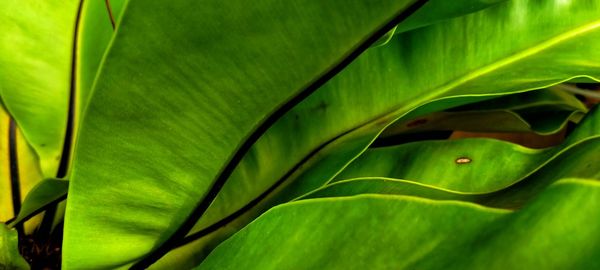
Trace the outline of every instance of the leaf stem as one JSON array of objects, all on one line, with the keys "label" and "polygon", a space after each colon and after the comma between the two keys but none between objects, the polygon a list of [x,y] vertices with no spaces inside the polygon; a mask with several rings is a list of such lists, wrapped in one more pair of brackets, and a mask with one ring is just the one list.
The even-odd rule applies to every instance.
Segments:
[{"label": "leaf stem", "polygon": [[115,30],[115,21],[110,4],[110,0],[105,0],[105,4],[108,14],[112,27],[113,30]]},{"label": "leaf stem", "polygon": [[[17,129],[15,121],[11,117],[9,120],[9,158],[10,168],[9,168],[11,183],[11,191],[12,195],[13,211],[16,218],[21,208],[21,194],[19,169],[16,130]],[[24,231],[23,224],[19,224],[21,225],[15,226],[15,228],[20,236],[23,235]]]}]

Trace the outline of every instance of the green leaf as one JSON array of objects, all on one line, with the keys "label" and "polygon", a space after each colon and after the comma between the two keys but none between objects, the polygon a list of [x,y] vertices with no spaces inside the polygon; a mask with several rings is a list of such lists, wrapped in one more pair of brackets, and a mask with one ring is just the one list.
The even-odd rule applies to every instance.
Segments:
[{"label": "green leaf", "polygon": [[256,144],[233,174],[202,219],[194,227],[188,241],[200,238],[195,257],[202,257],[210,247],[227,236],[235,228],[240,228],[271,206],[291,200],[323,185],[332,178],[352,160],[365,150],[386,126],[398,119],[412,119],[437,111],[502,95],[549,87],[578,76],[587,76],[591,80],[600,80],[600,50],[595,49],[600,33],[600,4],[592,1],[573,2],[570,6],[559,5],[557,1],[508,1],[476,13],[394,36],[387,45],[370,49],[338,75],[276,123]]},{"label": "green leaf", "polygon": [[[577,46],[582,42],[590,45],[600,35],[597,10],[600,9],[594,2],[574,2],[571,6],[559,8],[552,2],[513,2],[501,4],[477,13],[400,35],[396,42],[371,50],[355,63],[355,67],[378,49],[384,49],[398,46],[391,51],[404,51],[404,58],[396,59],[389,53],[386,58],[395,65],[373,61],[363,67],[365,73],[374,66],[379,66],[389,74],[368,72],[369,76],[360,76],[358,71],[354,76],[338,76],[339,81],[332,81],[342,86],[328,88],[330,95],[337,98],[323,99],[346,103],[342,106],[328,106],[329,114],[307,116],[306,122],[317,127],[316,121],[323,122],[318,129],[302,128],[290,128],[295,132],[282,135],[289,143],[280,143],[289,148],[294,148],[306,141],[305,154],[301,156],[278,177],[252,177],[248,179],[278,179],[286,174],[284,182],[289,183],[279,201],[285,201],[319,187],[365,149],[386,125],[399,118],[409,119],[458,105],[460,101],[483,99],[488,94],[543,88],[581,74],[598,76],[596,64],[589,62],[589,58],[600,58],[593,46]],[[365,121],[374,105],[393,101],[403,105],[389,106],[387,114],[372,114],[370,120]],[[270,160],[290,160],[294,155],[287,153],[279,156],[271,151]],[[411,91],[397,91],[397,85],[410,85]],[[518,22],[528,17],[536,18],[525,25]],[[302,136],[303,130],[313,130],[312,136]],[[321,138],[317,143],[310,143],[307,138]],[[469,34],[469,39],[457,39],[457,36]],[[368,97],[375,97],[383,101],[375,103]],[[354,92],[353,98],[340,94]],[[231,187],[249,186],[237,184],[232,181]],[[575,10],[581,15],[575,18],[571,15]],[[483,51],[490,55],[485,58],[480,57]],[[491,34],[487,29],[497,29],[495,34]],[[414,107],[424,101],[427,106]],[[361,91],[364,89],[373,89],[378,92]],[[386,80],[378,80],[378,76],[385,76]],[[351,108],[366,108],[360,112]],[[426,55],[428,63],[421,62]],[[325,129],[334,129],[338,132],[331,132]],[[430,74],[425,79],[421,74]],[[363,97],[355,93],[366,93]],[[257,194],[251,191],[245,194]],[[462,50],[454,48],[470,48]],[[553,61],[560,64],[552,65]]]},{"label": "green leaf", "polygon": [[[597,11],[600,7],[596,3],[589,1],[573,2],[570,6],[560,5],[553,2],[513,2],[504,3],[477,13],[436,25],[407,33],[399,36],[400,48],[405,48],[407,59],[403,66],[411,67],[409,75],[405,77],[397,74],[389,80],[397,79],[396,85],[410,84],[411,93],[421,95],[405,97],[409,102],[357,129],[345,129],[351,133],[340,133],[325,145],[321,145],[318,154],[314,154],[312,159],[303,163],[304,172],[296,172],[304,183],[290,186],[289,190],[297,196],[318,186],[330,176],[334,175],[351,160],[362,152],[383,127],[399,117],[410,119],[434,111],[450,107],[448,103],[463,98],[480,97],[491,91],[503,92],[519,89],[542,88],[575,76],[587,74],[598,80],[597,65],[587,60],[599,58],[598,50],[593,49],[594,40],[600,35]],[[419,103],[428,98],[440,101],[429,104],[438,108],[429,111],[417,109],[411,112],[413,103]],[[336,115],[336,126],[345,119]],[[424,64],[418,56],[427,56],[428,62]],[[457,39],[457,36],[469,34],[469,39]],[[529,16],[533,19],[524,24],[520,22]],[[373,94],[390,100],[390,95]],[[363,108],[366,106],[346,106],[346,108]],[[573,17],[571,12],[578,12],[581,16]],[[419,74],[430,74],[425,79]],[[372,81],[363,87],[375,85]],[[493,34],[485,29],[495,29]],[[487,57],[480,57],[485,50]],[[590,46],[581,46],[577,44],[590,44]],[[318,164],[310,168],[307,164]],[[362,85],[355,81],[352,85]],[[547,64],[556,61],[557,65]],[[322,129],[319,134],[326,134]],[[462,50],[455,48],[470,48]]]},{"label": "green leaf", "polygon": [[561,145],[550,148],[535,150],[510,143],[491,139],[470,139],[415,142],[392,147],[374,148],[368,150],[354,161],[339,174],[334,181],[364,177],[380,177],[413,180],[428,185],[460,192],[475,193],[487,193],[504,188],[530,175],[559,156],[585,141],[600,139],[600,110],[594,109]]},{"label": "green leaf", "polygon": [[410,17],[396,29],[396,33],[401,33],[432,24],[439,23],[443,23],[443,21],[456,17],[458,17],[481,10],[502,2],[507,0],[462,0],[458,1],[436,0],[431,0],[418,11]]},{"label": "green leaf", "polygon": [[342,5],[327,1],[282,2],[269,0],[253,3],[242,1],[181,1],[169,2],[132,0],[128,2],[109,52],[104,59],[79,135],[66,212],[63,261],[65,268],[105,267],[110,268],[127,267],[158,247],[181,227],[192,211],[209,193],[210,187],[238,149],[263,122],[286,103],[316,85],[341,64],[368,40],[372,42],[392,26],[382,28],[415,1],[351,1]]},{"label": "green leaf", "polygon": [[69,92],[71,81],[71,62],[74,26],[76,19],[78,1],[73,0],[65,1],[58,0],[38,1],[9,0],[4,2],[0,14],[0,28],[4,32],[0,39],[0,96],[5,106],[21,128],[25,136],[40,158],[42,170],[45,176],[55,177],[62,151],[66,128],[66,122],[69,106]]},{"label": "green leaf", "polygon": [[[574,177],[600,180],[600,164],[594,161],[600,149],[600,139],[596,138],[582,143],[563,153],[524,179],[519,179],[506,188],[490,192],[460,192],[421,183],[417,180],[409,180],[379,177],[367,177],[342,180],[332,183],[302,196],[296,200],[315,198],[350,196],[362,194],[383,194],[406,195],[438,200],[457,200],[471,202],[491,207],[511,209],[521,208],[526,203],[542,191],[548,186],[562,178]],[[458,183],[462,181],[469,181],[469,179],[452,178],[452,183]]]},{"label": "green leaf", "polygon": [[127,0],[102,0],[100,1],[84,1],[80,23],[80,37],[78,41],[79,51],[78,79],[79,83],[78,111],[82,112],[84,109],[91,93],[92,87],[102,60],[113,36],[114,30],[112,24],[114,20],[115,28],[117,28],[119,20]]},{"label": "green leaf", "polygon": [[578,122],[580,118],[587,110],[585,106],[571,94],[556,89],[543,89],[510,95],[462,106],[445,111],[437,112],[421,117],[399,121],[390,126],[379,137],[386,138],[403,134],[411,134],[428,131],[443,130],[456,130],[476,132],[533,132],[544,135],[553,134],[564,128],[569,120]]},{"label": "green leaf", "polygon": [[[441,188],[421,183],[419,181],[376,177],[370,177],[341,180],[318,189],[303,196],[298,199],[350,196],[361,194],[389,194],[414,196],[438,200],[458,200],[472,202],[487,206],[511,209],[520,208],[548,186],[562,178],[583,178],[600,180],[600,165],[595,160],[600,149],[600,139],[596,138],[581,143],[560,155],[527,177],[516,181],[506,188],[491,192],[460,192]],[[468,179],[453,178],[452,182],[468,181]],[[492,188],[484,188],[489,190]]]},{"label": "green leaf", "polygon": [[444,0],[429,0],[425,5],[399,25],[387,33],[376,42],[373,47],[386,45],[390,41],[394,34],[396,34],[443,21],[448,19],[461,16],[481,10],[506,0],[456,0],[451,2]]},{"label": "green leaf", "polygon": [[283,205],[274,208],[216,248],[198,269],[441,269],[592,269],[600,266],[595,258],[600,255],[600,241],[595,240],[600,232],[598,226],[588,226],[600,217],[597,209],[600,205],[600,183],[584,180],[564,180],[552,186],[524,208],[515,212],[484,208],[470,203],[434,201],[404,196],[365,195],[345,198],[329,198],[308,200]]},{"label": "green leaf", "polygon": [[7,270],[17,270],[30,269],[29,264],[24,260],[19,253],[18,248],[18,238],[17,231],[8,229],[4,224],[0,224],[0,269]]},{"label": "green leaf", "polygon": [[17,217],[9,225],[11,227],[29,218],[33,215],[40,212],[46,207],[55,203],[58,203],[66,198],[68,187],[68,181],[56,179],[48,179],[40,182],[32,189],[27,194],[22,204],[22,207]]},{"label": "green leaf", "polygon": [[[66,167],[60,172],[61,159],[64,153],[70,153],[71,137],[76,130],[80,115],[84,110],[100,61],[113,33],[105,2],[110,1],[61,1],[9,0],[4,4],[0,14],[0,27],[5,33],[0,40],[0,96],[4,105],[21,128],[26,138],[39,157],[44,176],[48,178],[63,177],[66,172]],[[114,19],[117,20],[126,0],[110,0]],[[78,14],[81,7],[81,15]]]},{"label": "green leaf", "polygon": [[[526,177],[510,179],[504,176],[513,174],[514,167],[523,164],[527,164],[539,157],[528,156],[514,157],[516,153],[511,153],[510,149],[514,149],[515,145],[487,139],[478,144],[466,144],[460,151],[478,151],[486,152],[488,158],[479,163],[475,162],[466,164],[450,166],[465,166],[463,171],[454,175],[446,172],[454,169],[446,164],[435,159],[437,154],[416,151],[404,154],[418,160],[424,157],[431,158],[425,164],[413,163],[413,167],[406,165],[404,171],[413,172],[418,169],[426,168],[437,173],[441,180],[434,183],[415,178],[400,179],[396,178],[378,177],[378,165],[373,163],[373,170],[371,174],[367,173],[368,169],[363,172],[365,177],[342,180],[338,180],[303,196],[299,199],[356,195],[365,193],[384,194],[408,195],[440,200],[458,200],[474,202],[488,206],[512,209],[520,207],[547,187],[562,178],[575,178],[600,179],[600,164],[596,162],[597,154],[600,150],[599,122],[600,116],[596,108],[587,117],[567,139],[567,148],[560,151],[533,171],[529,172]],[[477,172],[479,166],[488,167],[488,172],[484,172],[480,178]],[[388,164],[388,158],[397,155],[393,154],[388,156],[380,156],[380,162]],[[480,188],[464,191],[464,187],[471,186],[475,183]],[[496,174],[486,181],[489,172]],[[451,146],[453,141],[444,141]],[[557,150],[566,146],[557,146]],[[392,153],[389,148],[385,153]],[[401,146],[395,149],[402,151]],[[396,162],[397,166],[404,162]],[[360,162],[361,157],[355,162]]]}]

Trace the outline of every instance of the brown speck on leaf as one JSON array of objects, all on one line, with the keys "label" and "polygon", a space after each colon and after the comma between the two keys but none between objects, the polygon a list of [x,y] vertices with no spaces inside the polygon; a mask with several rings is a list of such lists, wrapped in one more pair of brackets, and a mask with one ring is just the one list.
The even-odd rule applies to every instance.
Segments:
[{"label": "brown speck on leaf", "polygon": [[460,157],[455,160],[456,165],[457,164],[467,164],[472,162],[472,160],[470,158],[466,157]]}]

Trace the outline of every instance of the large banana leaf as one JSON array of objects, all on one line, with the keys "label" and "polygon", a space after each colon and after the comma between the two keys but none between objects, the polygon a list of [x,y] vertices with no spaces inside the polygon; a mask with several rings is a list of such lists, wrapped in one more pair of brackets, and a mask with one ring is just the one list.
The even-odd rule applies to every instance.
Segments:
[{"label": "large banana leaf", "polygon": [[594,259],[600,255],[600,243],[597,239],[600,227],[593,225],[600,216],[597,210],[600,205],[600,184],[591,180],[562,180],[550,187],[524,208],[515,212],[486,208],[469,203],[434,201],[414,197],[400,196],[365,195],[346,198],[329,198],[308,200],[282,205],[271,210],[216,248],[198,269],[443,269],[594,269],[600,267],[599,261]]},{"label": "large banana leaf", "polygon": [[[262,203],[264,209],[278,202],[289,200],[321,186],[369,145],[382,129],[403,115],[407,119],[470,102],[486,99],[486,95],[497,95],[547,87],[578,76],[588,76],[599,79],[600,50],[595,49],[595,42],[600,36],[600,4],[594,1],[579,1],[560,6],[557,1],[509,1],[477,13],[395,36],[386,46],[372,48],[321,89],[283,118],[260,140],[234,173],[202,220],[195,226],[193,239],[210,234],[219,229],[232,230],[227,225]],[[258,210],[244,218],[247,222],[257,215]],[[414,108],[426,103],[420,110]]]},{"label": "large banana leaf", "polygon": [[[65,268],[107,267],[111,268],[126,267],[156,249],[174,233],[185,232],[185,221],[192,213],[201,214],[203,204],[210,203],[211,186],[217,177],[231,169],[226,167],[236,151],[247,146],[252,132],[269,126],[262,123],[271,121],[295,99],[311,91],[343,65],[392,27],[391,21],[405,17],[407,7],[411,11],[424,1],[350,1],[342,5],[329,1],[282,2],[267,0],[252,3],[244,1],[184,1],[168,2],[128,1],[108,54],[104,59],[80,132],[69,192],[66,217],[63,255]],[[198,204],[200,211],[193,211]]]}]

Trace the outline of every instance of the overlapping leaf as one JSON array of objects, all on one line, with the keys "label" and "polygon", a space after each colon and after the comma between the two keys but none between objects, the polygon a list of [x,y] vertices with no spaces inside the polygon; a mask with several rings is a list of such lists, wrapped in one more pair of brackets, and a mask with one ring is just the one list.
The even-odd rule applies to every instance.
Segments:
[{"label": "overlapping leaf", "polygon": [[[461,192],[424,184],[415,179],[409,180],[380,177],[367,177],[343,180],[327,185],[297,199],[334,197],[351,196],[361,194],[384,194],[407,195],[439,200],[456,200],[472,202],[487,206],[511,209],[519,208],[549,185],[562,178],[577,177],[593,179],[600,179],[600,166],[597,161],[597,154],[600,150],[600,140],[596,138],[581,143],[565,152],[525,178],[516,180],[506,188],[490,192]],[[468,181],[468,179],[453,178],[452,182]],[[492,187],[484,187],[484,190],[490,190]],[[498,171],[499,175],[504,171]]]},{"label": "overlapping leaf", "polygon": [[[225,231],[244,224],[272,205],[292,199],[321,186],[369,145],[382,129],[398,118],[410,119],[433,112],[499,95],[546,87],[579,76],[599,78],[597,61],[600,57],[593,44],[600,34],[598,3],[591,1],[578,1],[563,7],[556,1],[510,1],[471,15],[395,36],[386,46],[372,48],[330,82],[277,123],[257,144],[231,178],[204,218],[194,227],[195,237],[213,238],[218,240],[198,240],[205,244],[222,240],[215,231],[221,228]],[[580,16],[571,16],[575,12]]]},{"label": "overlapping leaf", "polygon": [[359,46],[381,28],[415,1],[353,1],[342,4],[326,1],[281,2],[268,0],[257,3],[242,1],[198,1],[153,2],[132,0],[128,2],[110,51],[104,60],[81,128],[68,198],[64,243],[65,268],[105,267],[114,268],[127,266],[146,255],[173,234],[207,193],[215,179],[238,148],[265,118],[339,64]]},{"label": "overlapping leaf", "polygon": [[524,208],[515,212],[485,208],[468,203],[434,201],[412,197],[400,196],[365,195],[340,199],[316,199],[287,204],[274,208],[215,249],[198,269],[366,269],[519,269],[592,269],[600,266],[595,258],[600,255],[600,241],[596,240],[600,228],[594,225],[599,217],[600,184],[591,180],[562,180],[550,187]]},{"label": "overlapping leaf", "polygon": [[578,121],[587,110],[584,105],[571,94],[555,89],[544,89],[511,95],[463,106],[446,111],[438,112],[406,121],[398,121],[386,129],[380,136],[384,138],[406,134],[412,134],[430,131],[438,131],[443,130],[450,131],[455,130],[481,132],[533,132],[544,135],[556,133],[563,128],[569,120]]},{"label": "overlapping leaf", "polygon": [[[3,8],[0,15],[4,33],[0,44],[3,49],[0,55],[0,92],[4,106],[8,108],[11,116],[2,111],[3,118],[0,136],[4,144],[9,142],[8,124],[12,116],[18,129],[15,147],[18,151],[16,160],[4,159],[2,181],[3,185],[1,210],[4,222],[16,216],[12,200],[20,201],[26,197],[29,191],[44,177],[66,176],[69,159],[61,161],[62,153],[71,151],[65,142],[71,143],[73,130],[67,131],[69,124],[71,129],[77,128],[76,122],[84,108],[83,100],[85,100],[103,53],[112,35],[112,29],[106,5],[110,1],[86,1],[81,7],[84,18],[81,27],[78,26],[80,1],[9,1]],[[39,212],[47,205],[25,202],[25,206],[18,221],[22,222],[24,218],[31,218],[31,214]],[[113,0],[114,19],[118,19],[124,1]],[[39,220],[24,223],[28,235],[39,224]],[[17,180],[11,185],[9,171],[10,166],[19,174],[14,174]],[[65,197],[61,191],[55,194],[46,194],[52,197]],[[62,214],[58,213],[53,223],[57,224],[62,218]],[[9,144],[1,148],[8,158]],[[21,192],[15,197],[11,191],[13,187]],[[59,212],[64,209],[64,205],[58,208]],[[67,114],[73,114],[73,119]]]},{"label": "overlapping leaf", "polygon": [[502,189],[530,175],[558,156],[586,141],[593,140],[600,142],[600,110],[596,109],[585,118],[580,125],[566,140],[563,144],[551,148],[535,150],[506,142],[489,139],[469,139],[445,141],[428,141],[405,144],[399,146],[370,149],[355,160],[336,177],[337,180],[365,177],[381,177],[412,180],[428,185],[460,192],[477,193],[486,193]]}]

